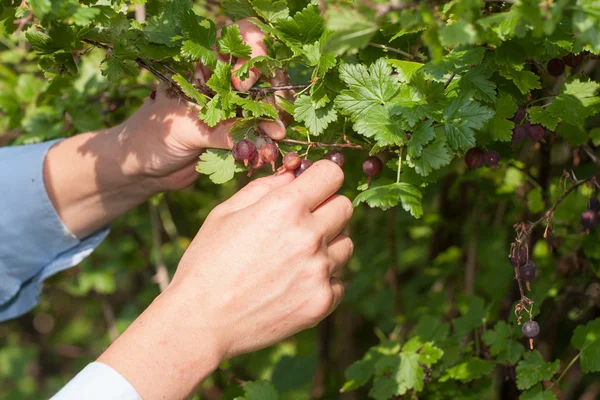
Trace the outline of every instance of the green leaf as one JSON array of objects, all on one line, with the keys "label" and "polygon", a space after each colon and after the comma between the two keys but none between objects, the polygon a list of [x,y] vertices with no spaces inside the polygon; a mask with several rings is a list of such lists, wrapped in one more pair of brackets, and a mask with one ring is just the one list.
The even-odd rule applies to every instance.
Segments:
[{"label": "green leaf", "polygon": [[250,17],[257,16],[254,9],[248,0],[223,0],[221,6],[225,14],[226,14],[237,19],[240,19]]},{"label": "green leaf", "polygon": [[583,373],[590,373],[600,371],[600,317],[584,325],[580,325],[575,330],[571,342],[574,347],[580,350],[580,365]]},{"label": "green leaf", "polygon": [[538,213],[544,210],[545,206],[541,189],[539,188],[532,188],[527,195],[527,203],[529,210],[533,213]]},{"label": "green leaf", "polygon": [[399,386],[398,392],[396,393],[401,395],[412,389],[417,392],[422,391],[424,385],[423,380],[425,374],[422,367],[419,364],[420,357],[418,353],[414,352],[403,352],[400,353],[400,364],[395,374],[395,379]]},{"label": "green leaf", "polygon": [[330,103],[321,108],[316,108],[312,101],[310,96],[302,95],[295,101],[294,116],[297,121],[304,122],[306,126],[313,135],[319,135],[325,130],[330,123],[337,120],[337,113],[332,103]]},{"label": "green leaf", "polygon": [[554,117],[562,120],[573,125],[583,125],[584,119],[598,111],[597,107],[600,105],[600,96],[598,96],[598,90],[600,87],[600,83],[592,81],[582,81],[578,78],[574,78],[568,82],[561,88],[561,92],[548,108],[548,112]]},{"label": "green leaf", "polygon": [[443,115],[444,130],[446,133],[448,143],[453,150],[465,150],[475,145],[475,130],[482,128],[487,121],[493,117],[494,113],[491,109],[483,106],[474,100],[468,95],[464,94],[452,100],[445,108]]},{"label": "green leaf", "polygon": [[278,19],[274,26],[278,34],[286,40],[295,45],[301,47],[302,45],[312,43],[320,38],[324,30],[324,23],[323,19],[320,15],[318,7],[309,5],[300,12],[296,13],[293,17],[283,18]]},{"label": "green leaf", "polygon": [[589,135],[593,145],[596,146],[600,146],[600,128],[594,128],[590,130]]},{"label": "green leaf", "polygon": [[430,62],[424,65],[423,70],[426,73],[439,80],[443,80],[446,75],[454,73],[459,73],[475,65],[481,64],[485,53],[485,49],[481,47],[476,47],[466,48],[463,47],[454,49],[450,54],[445,56],[438,62]]},{"label": "green leaf", "polygon": [[522,391],[530,388],[537,384],[538,382],[550,380],[558,370],[559,366],[559,361],[557,360],[553,363],[546,363],[539,351],[535,350],[526,353],[523,360],[519,362],[516,368],[517,376],[517,385]]},{"label": "green leaf", "polygon": [[139,67],[137,63],[133,60],[125,59],[120,58],[110,54],[107,58],[102,61],[101,65],[102,75],[105,75],[109,81],[118,81],[121,77],[126,76],[137,76],[139,73]]},{"label": "green leaf", "polygon": [[464,382],[468,382],[489,374],[494,368],[494,363],[491,361],[471,357],[446,370],[444,374],[439,380],[443,382],[450,380],[450,379]]},{"label": "green leaf", "polygon": [[582,125],[574,125],[566,122],[562,122],[556,130],[556,133],[565,138],[566,138],[570,146],[575,147],[581,146],[589,141],[587,132]]},{"label": "green leaf", "polygon": [[360,203],[365,202],[371,207],[377,207],[386,210],[401,203],[404,210],[408,211],[416,218],[422,217],[422,194],[416,186],[408,183],[400,182],[382,186],[375,186],[361,193],[354,199],[353,203],[356,208]]},{"label": "green leaf", "polygon": [[519,398],[521,400],[557,400],[556,395],[551,391],[544,391],[541,385],[536,385],[535,387],[525,392],[523,392]]},{"label": "green leaf", "polygon": [[538,106],[534,106],[527,109],[528,114],[530,123],[535,124],[541,124],[545,127],[551,130],[555,130],[559,122],[559,118],[554,117],[549,113],[547,109]]},{"label": "green leaf", "polygon": [[423,346],[419,352],[419,358],[418,362],[427,366],[430,367],[441,359],[444,353],[443,350],[435,346],[434,346],[432,342],[426,342]]},{"label": "green leaf", "polygon": [[314,70],[312,75],[313,79],[317,77],[322,77],[332,68],[336,65],[337,61],[333,53],[323,53],[321,47],[320,42],[316,42],[312,44],[304,45],[303,48],[304,54],[308,61],[310,66],[316,67]]},{"label": "green leaf", "polygon": [[366,47],[370,41],[379,29],[378,25],[373,18],[369,18],[359,11],[346,7],[332,7],[327,10],[326,17],[328,33],[325,45],[326,50],[338,54],[353,51]]},{"label": "green leaf", "polygon": [[503,93],[498,98],[495,104],[495,114],[488,124],[488,129],[493,140],[508,142],[512,140],[512,130],[514,127],[514,122],[508,119],[513,117],[517,109],[517,105],[512,96]]},{"label": "green leaf", "polygon": [[195,100],[201,106],[206,104],[207,100],[206,96],[198,92],[194,86],[190,83],[182,76],[180,74],[172,75],[172,78],[186,95]]},{"label": "green leaf", "polygon": [[389,64],[393,66],[397,73],[399,82],[407,83],[411,82],[413,76],[422,68],[424,64],[415,62],[399,60],[395,59],[389,59],[385,61]]},{"label": "green leaf", "polygon": [[396,395],[399,390],[399,386],[397,382],[391,378],[384,376],[375,378],[373,385],[368,396],[376,400],[387,400]]},{"label": "green leaf", "polygon": [[418,174],[425,176],[429,175],[431,172],[449,164],[452,159],[450,152],[446,144],[446,139],[442,136],[434,141],[434,142],[426,146],[422,149],[420,157],[416,158],[410,158],[410,163]]},{"label": "green leaf", "polygon": [[253,117],[259,118],[264,117],[274,119],[278,118],[278,113],[274,106],[268,103],[263,102],[254,100],[250,98],[234,97],[234,103],[240,106],[245,110],[251,113]]},{"label": "green leaf", "polygon": [[275,70],[282,68],[282,64],[279,60],[266,56],[259,56],[250,59],[243,63],[240,68],[235,71],[235,75],[244,80],[248,78],[250,69],[254,67],[265,77],[273,77]]},{"label": "green leaf", "polygon": [[234,57],[245,59],[249,58],[252,51],[251,47],[245,44],[241,35],[238,25],[223,26],[221,33],[221,37],[217,40],[217,48],[220,54],[230,54]]},{"label": "green leaf", "polygon": [[458,339],[462,338],[468,334],[474,329],[482,324],[485,313],[484,303],[482,299],[478,297],[473,297],[469,305],[468,311],[454,320],[454,337]]},{"label": "green leaf", "polygon": [[472,24],[465,21],[460,20],[450,24],[444,25],[440,30],[440,39],[442,44],[447,47],[452,47],[464,44],[474,44],[477,40],[477,32],[475,28]]},{"label": "green leaf", "polygon": [[471,91],[474,98],[484,102],[491,103],[495,101],[496,97],[496,86],[490,79],[492,75],[491,71],[485,67],[481,66],[476,67],[471,69],[465,74],[461,78],[459,82],[459,87],[464,91]]},{"label": "green leaf", "polygon": [[236,400],[278,400],[279,396],[273,385],[269,382],[253,382],[247,382],[243,385],[245,396],[242,398],[236,398]]},{"label": "green leaf", "polygon": [[354,118],[366,115],[370,112],[371,108],[377,105],[383,105],[394,97],[398,89],[397,83],[391,75],[392,71],[383,59],[379,59],[367,69],[363,64],[342,64],[339,69],[340,71],[340,78],[348,85],[349,89],[344,90],[336,97],[335,102],[336,106],[344,113]]},{"label": "green leaf", "polygon": [[404,145],[407,141],[407,137],[405,132],[402,128],[402,121],[398,116],[394,115],[390,107],[386,107],[378,105],[371,108],[367,116],[363,114],[357,118],[354,124],[354,130],[358,133],[368,138],[374,138],[379,146],[384,147],[392,145]]},{"label": "green leaf", "polygon": [[283,18],[289,17],[289,10],[286,0],[253,0],[252,5],[257,14],[261,17],[268,22],[273,22],[278,19]]},{"label": "green leaf", "polygon": [[197,164],[196,169],[199,173],[208,175],[212,182],[216,184],[222,184],[232,179],[235,172],[239,172],[244,170],[238,165],[237,165],[231,153],[231,151],[227,150],[209,149],[200,156],[200,162]]},{"label": "green leaf", "polygon": [[219,61],[218,61],[212,75],[206,84],[217,93],[226,96],[230,94],[231,88],[231,80],[232,68],[229,64]]},{"label": "green leaf", "polygon": [[532,89],[541,89],[540,77],[534,73],[530,71],[523,70],[505,69],[507,70],[500,70],[500,75],[501,75],[510,80],[518,87],[522,94],[528,94]]},{"label": "green leaf", "polygon": [[182,57],[190,61],[196,61],[200,60],[203,64],[212,69],[216,67],[217,61],[216,55],[213,50],[208,48],[201,44],[191,40],[185,40],[181,49],[181,53]]},{"label": "green leaf", "polygon": [[434,139],[435,135],[435,130],[432,125],[434,120],[428,119],[416,126],[413,131],[407,147],[407,152],[410,158],[415,158],[421,156],[422,147]]},{"label": "green leaf", "polygon": [[347,381],[344,385],[342,390],[343,392],[353,390],[366,384],[374,373],[375,360],[371,358],[365,358],[365,359],[356,361],[352,364],[346,369],[345,374]]}]

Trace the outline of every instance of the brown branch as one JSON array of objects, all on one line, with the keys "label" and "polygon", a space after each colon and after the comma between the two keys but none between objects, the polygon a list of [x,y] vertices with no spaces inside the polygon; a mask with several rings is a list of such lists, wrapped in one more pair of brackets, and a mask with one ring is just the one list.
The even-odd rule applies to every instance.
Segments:
[{"label": "brown branch", "polygon": [[370,150],[369,148],[364,146],[352,143],[330,143],[314,142],[304,141],[292,139],[284,139],[279,141],[279,143],[294,144],[298,144],[307,146],[311,147],[324,148],[332,147],[347,148],[352,148],[364,150]]},{"label": "brown branch", "polygon": [[532,223],[531,222],[521,236],[521,241],[528,239],[535,228],[541,223],[545,220],[550,221],[556,209],[568,195],[580,186],[586,183],[590,182],[594,183],[597,179],[595,177],[591,177],[583,180],[576,181],[570,188],[566,189],[563,193],[545,213],[537,220]]},{"label": "brown branch", "polygon": [[304,89],[310,86],[310,84],[291,84],[287,85],[278,86],[270,87],[253,87],[248,90],[248,92],[273,92],[283,90],[289,90]]}]

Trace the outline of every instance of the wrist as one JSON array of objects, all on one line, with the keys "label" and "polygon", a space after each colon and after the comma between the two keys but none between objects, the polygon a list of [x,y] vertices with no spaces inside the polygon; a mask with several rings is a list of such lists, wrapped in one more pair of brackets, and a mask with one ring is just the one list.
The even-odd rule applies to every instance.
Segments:
[{"label": "wrist", "polygon": [[206,324],[198,323],[197,315],[203,311],[196,309],[194,318],[189,318],[186,308],[178,298],[178,294],[173,293],[167,288],[148,308],[97,360],[108,365],[117,371],[133,385],[143,399],[185,398],[205,379],[217,368],[223,359],[223,354],[220,350],[218,339]]}]

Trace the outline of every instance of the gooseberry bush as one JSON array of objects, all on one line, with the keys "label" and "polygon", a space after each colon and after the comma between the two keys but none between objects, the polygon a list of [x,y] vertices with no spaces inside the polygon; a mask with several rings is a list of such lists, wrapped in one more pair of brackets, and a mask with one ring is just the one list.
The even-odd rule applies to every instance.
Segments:
[{"label": "gooseberry bush", "polygon": [[[346,272],[347,294],[341,308],[318,327],[272,348],[226,362],[194,395],[199,399],[364,399],[569,399],[597,397],[600,374],[600,204],[598,200],[600,161],[600,4],[595,0],[434,1],[244,0],[198,3],[185,0],[1,1],[0,128],[3,143],[24,144],[67,136],[119,123],[160,85],[168,95],[198,105],[198,118],[211,127],[234,116],[232,151],[207,148],[196,167],[202,175],[196,190],[154,198],[148,210],[137,210],[115,226],[111,251],[101,249],[83,265],[78,282],[50,282],[64,294],[46,297],[33,320],[38,335],[24,340],[28,319],[0,332],[7,350],[0,350],[0,361],[27,357],[39,367],[37,390],[24,391],[22,381],[30,378],[27,372],[0,366],[0,375],[12,379],[8,398],[29,398],[56,386],[76,369],[62,368],[60,378],[51,372],[53,344],[69,338],[102,348],[104,336],[38,330],[39,316],[70,322],[103,320],[113,338],[151,298],[155,289],[140,265],[131,268],[132,258],[167,264],[171,268],[215,200],[207,200],[207,190],[222,199],[253,177],[288,169],[299,175],[323,157],[340,165],[347,175],[343,193],[353,198],[357,212],[351,228],[357,251]],[[268,55],[252,58],[235,21],[248,18],[265,33]],[[93,293],[104,296],[100,312],[90,303],[91,316],[54,307],[52,299]],[[279,118],[287,122],[285,139],[269,139],[258,124]],[[232,89],[231,78],[243,79],[257,71],[265,78],[245,92]],[[98,264],[123,265],[118,282],[111,267],[98,273]],[[208,80],[196,78],[198,63],[211,70]],[[132,309],[121,304],[134,289],[139,291]],[[151,220],[152,239],[138,232]],[[270,85],[283,71],[289,78]],[[153,248],[153,256],[137,249]]]}]

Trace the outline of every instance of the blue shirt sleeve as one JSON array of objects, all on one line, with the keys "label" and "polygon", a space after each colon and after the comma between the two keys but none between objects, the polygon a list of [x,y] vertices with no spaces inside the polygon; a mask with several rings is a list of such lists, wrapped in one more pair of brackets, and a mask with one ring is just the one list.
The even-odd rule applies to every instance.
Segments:
[{"label": "blue shirt sleeve", "polygon": [[85,368],[54,396],[49,400],[79,400],[83,399],[88,400],[141,400],[140,396],[130,383],[122,376],[109,366],[98,362],[95,362],[90,364]]},{"label": "blue shirt sleeve", "polygon": [[108,234],[108,227],[82,240],[73,235],[60,219],[47,194],[43,178],[43,166],[46,153],[57,141],[37,144],[4,148],[0,149],[0,321],[10,319],[26,313],[38,303],[44,280],[53,275],[77,264],[92,252]]}]

